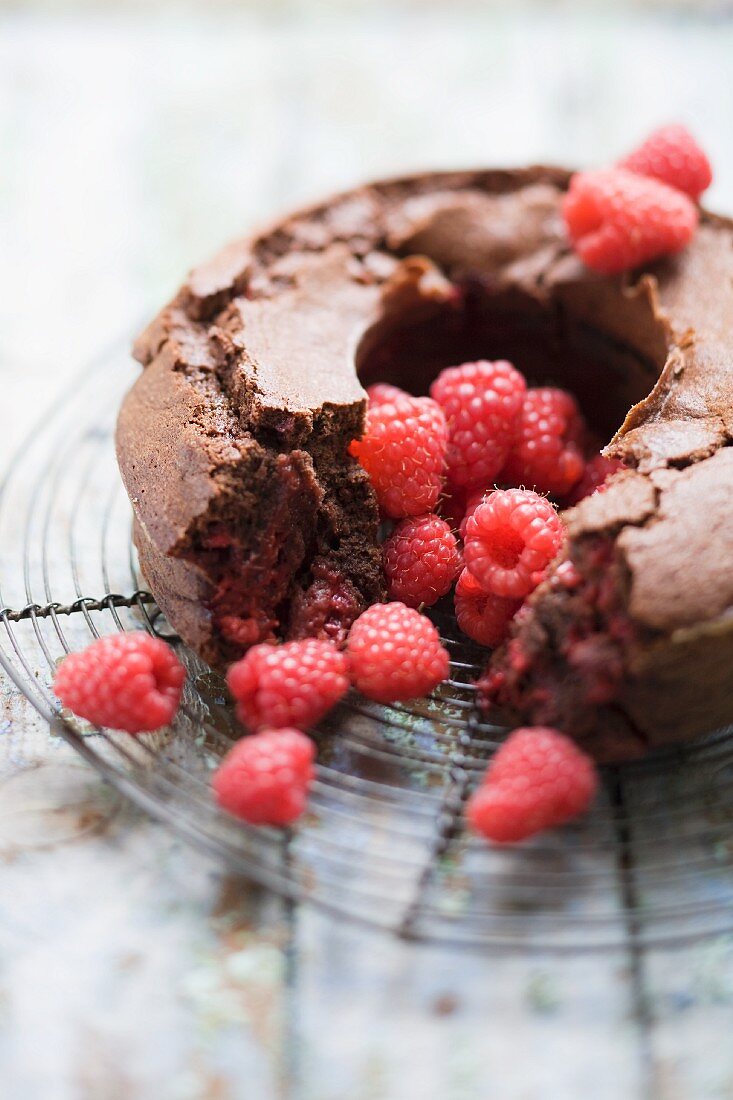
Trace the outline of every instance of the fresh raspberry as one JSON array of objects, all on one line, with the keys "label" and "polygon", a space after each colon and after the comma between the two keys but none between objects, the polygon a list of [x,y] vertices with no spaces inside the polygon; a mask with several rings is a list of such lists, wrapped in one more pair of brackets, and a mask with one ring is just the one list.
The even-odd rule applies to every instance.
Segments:
[{"label": "fresh raspberry", "polygon": [[665,126],[655,131],[632,153],[619,162],[618,167],[640,175],[655,178],[686,194],[695,201],[712,183],[712,169],[707,157],[688,130],[679,124]]},{"label": "fresh raspberry", "polygon": [[474,512],[467,522],[464,550],[465,564],[484,590],[505,598],[520,599],[526,596],[540,583],[547,567],[561,547],[564,536],[563,524],[550,502],[531,490],[513,489],[494,491]]},{"label": "fresh raspberry", "polygon": [[585,464],[581,446],[586,430],[584,421],[577,403],[570,393],[552,386],[527,390],[519,417],[516,438],[506,464],[499,479],[506,484],[530,488],[540,493],[548,493],[559,496],[565,494],[582,476]]},{"label": "fresh raspberry", "polygon": [[411,396],[398,387],[388,383],[374,383],[366,389],[369,405],[372,408],[380,404],[391,401],[399,397]]},{"label": "fresh raspberry", "polygon": [[563,213],[571,241],[580,257],[588,267],[602,274],[617,274],[666,255],[677,253],[690,242],[698,222],[698,209],[686,195],[657,180],[616,168],[573,175],[563,202]]},{"label": "fresh raspberry", "polygon": [[428,397],[417,398],[406,395],[368,408],[365,436],[351,443],[351,453],[357,457],[368,474],[382,510],[392,519],[433,511],[440,495],[445,467],[448,434],[444,415],[439,405]]},{"label": "fresh raspberry", "polygon": [[410,607],[430,606],[449,591],[459,569],[460,559],[457,542],[447,522],[433,513],[422,516],[405,519],[398,524],[383,545],[383,565],[388,584],[389,599],[401,601]]},{"label": "fresh raspberry", "polygon": [[444,369],[430,387],[431,396],[442,406],[447,419],[450,436],[448,450],[448,480],[451,487],[467,490],[481,489],[493,484],[509,453],[526,386],[523,376],[507,361],[481,361]]},{"label": "fresh raspberry", "polygon": [[296,728],[275,729],[267,729],[238,741],[224,758],[212,777],[212,786],[216,800],[223,809],[251,824],[281,826],[289,825],[303,813],[314,772],[315,744]]},{"label": "fresh raspberry", "polygon": [[466,816],[471,827],[488,839],[501,843],[519,841],[545,829],[565,823],[588,809],[597,791],[598,777],[592,760],[568,737],[553,729],[541,727],[528,727],[514,731],[495,754],[481,786],[468,801]]},{"label": "fresh raspberry", "polygon": [[54,681],[54,691],[63,704],[78,716],[98,725],[135,734],[155,730],[171,722],[178,708],[185,678],[185,669],[170,647],[159,639],[141,631],[106,636],[96,640],[81,652],[68,654],[59,665]]},{"label": "fresh raspberry", "polygon": [[349,688],[346,657],[329,640],[307,639],[278,645],[262,644],[253,646],[241,660],[231,666],[227,675],[228,685],[237,702],[237,715],[240,721],[253,731],[266,727],[279,728],[290,726],[304,729],[313,725],[338,702]]},{"label": "fresh raspberry", "polygon": [[509,624],[521,605],[521,601],[508,599],[484,592],[478,582],[468,570],[464,569],[459,576],[455,593],[455,612],[458,625],[467,636],[482,645],[493,648],[499,645],[505,638]]},{"label": "fresh raspberry", "polygon": [[603,491],[612,475],[625,468],[624,463],[616,458],[608,458],[600,454],[593,457],[587,462],[583,476],[563,502],[569,507],[598,491]]},{"label": "fresh raspberry", "polygon": [[354,684],[365,695],[379,702],[403,701],[419,697],[429,692],[449,675],[449,656],[441,643],[437,629],[425,616],[399,602],[386,604],[375,604],[362,614],[351,629],[347,645],[351,673]]}]

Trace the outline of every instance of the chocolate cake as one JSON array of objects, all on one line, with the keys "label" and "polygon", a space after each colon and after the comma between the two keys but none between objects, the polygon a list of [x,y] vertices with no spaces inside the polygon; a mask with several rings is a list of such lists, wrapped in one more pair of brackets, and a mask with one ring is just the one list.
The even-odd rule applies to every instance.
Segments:
[{"label": "chocolate cake", "polygon": [[124,401],[118,425],[118,459],[135,514],[135,538],[144,575],[172,625],[206,660],[221,666],[261,639],[319,634],[341,639],[362,609],[383,595],[377,537],[378,513],[367,478],[346,448],[365,423],[364,384],[388,379],[419,395],[443,367],[480,357],[510,359],[534,384],[555,383],[575,392],[591,425],[627,467],[606,489],[567,512],[568,549],[519,615],[510,641],[494,656],[483,684],[484,697],[518,721],[552,723],[573,734],[601,759],[616,758],[703,733],[733,719],[733,451],[728,447],[733,429],[733,223],[704,213],[695,239],[683,253],[621,278],[591,274],[569,249],[559,210],[570,173],[549,167],[520,170],[428,174],[362,187],[287,218],[268,230],[234,244],[197,271],[139,339],[135,353],[146,369]]}]

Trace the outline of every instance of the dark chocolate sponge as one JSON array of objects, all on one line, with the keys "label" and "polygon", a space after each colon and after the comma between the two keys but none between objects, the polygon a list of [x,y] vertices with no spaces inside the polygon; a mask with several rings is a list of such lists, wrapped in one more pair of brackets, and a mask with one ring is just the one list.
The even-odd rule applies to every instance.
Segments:
[{"label": "dark chocolate sponge", "polygon": [[120,467],[134,507],[140,563],[158,602],[182,637],[212,663],[223,664],[261,638],[321,633],[341,638],[357,613],[382,595],[375,503],[366,479],[346,449],[363,424],[365,398],[360,384],[386,378],[420,394],[442,367],[476,357],[509,357],[534,383],[555,382],[576,392],[592,425],[631,469],[616,476],[610,489],[567,512],[570,536],[567,554],[522,612],[509,644],[494,656],[485,692],[518,720],[559,724],[601,758],[635,754],[652,745],[689,738],[733,719],[733,451],[726,448],[733,436],[733,223],[704,214],[697,236],[684,253],[620,279],[590,273],[567,248],[559,206],[570,175],[561,169],[536,169],[429,174],[364,187],[292,216],[267,231],[235,244],[194,274],[138,341],[136,354],[146,369],[124,402],[117,431]]}]

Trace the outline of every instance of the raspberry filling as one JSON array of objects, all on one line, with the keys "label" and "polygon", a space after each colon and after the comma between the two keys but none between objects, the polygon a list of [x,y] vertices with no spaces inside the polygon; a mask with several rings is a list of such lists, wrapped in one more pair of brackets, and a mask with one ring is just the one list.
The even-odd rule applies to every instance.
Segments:
[{"label": "raspberry filling", "polygon": [[340,645],[346,640],[349,629],[363,608],[363,598],[352,583],[337,570],[323,561],[315,561],[312,570],[313,580],[309,587],[296,593],[291,610],[290,627],[290,636],[296,639],[316,637],[326,638]]},{"label": "raspberry filling", "polygon": [[[265,457],[256,483],[246,486],[233,486],[233,493],[258,493],[257,509],[240,509],[225,500],[219,517],[198,533],[191,558],[206,563],[208,574],[217,580],[207,603],[227,658],[236,659],[251,645],[286,635],[292,638],[321,637],[342,644],[351,625],[365,606],[365,596],[339,566],[341,558],[358,563],[348,531],[338,534],[346,524],[343,486],[304,451]],[[363,486],[358,484],[351,498],[353,507],[365,507]],[[236,516],[248,516],[247,526],[238,528]]]},{"label": "raspberry filling", "polygon": [[273,639],[280,625],[280,606],[288,595],[309,546],[308,521],[318,507],[320,492],[303,457],[294,452],[290,455],[277,455],[273,461],[262,463],[272,502],[269,511],[264,501],[260,502],[258,529],[254,538],[251,529],[238,531],[236,523],[225,514],[200,532],[195,552],[198,560],[205,558],[210,575],[216,576],[216,584],[208,603],[215,625],[233,657],[252,644]]},{"label": "raspberry filling", "polygon": [[592,731],[599,706],[614,705],[625,673],[627,651],[637,638],[637,630],[625,610],[623,566],[617,561],[612,539],[596,535],[573,547],[573,557],[561,562],[516,617],[510,641],[496,653],[479,686],[485,705],[510,713],[520,709],[538,724],[554,724],[579,735]]}]

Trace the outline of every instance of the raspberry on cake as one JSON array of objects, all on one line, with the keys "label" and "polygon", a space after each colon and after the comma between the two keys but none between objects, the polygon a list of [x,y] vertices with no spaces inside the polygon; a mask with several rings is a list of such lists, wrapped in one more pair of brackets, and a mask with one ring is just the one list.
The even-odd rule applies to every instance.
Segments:
[{"label": "raspberry on cake", "polygon": [[504,598],[523,599],[540,583],[548,566],[562,546],[564,535],[563,524],[552,505],[544,498],[529,490],[509,489],[495,491],[473,511],[466,525],[464,552],[465,564],[484,590]]},{"label": "raspberry on cake", "polygon": [[314,774],[315,744],[298,729],[286,728],[277,730],[267,729],[238,741],[224,758],[213,775],[212,786],[216,801],[224,810],[250,824],[257,825],[286,826],[292,824],[303,813]]},{"label": "raspberry on cake", "polygon": [[508,361],[479,361],[443,370],[432,384],[430,394],[442,407],[446,416],[450,435],[447,458],[449,483],[451,487],[466,490],[481,489],[492,483],[501,469],[509,452],[526,387],[525,379]]},{"label": "raspberry on cake", "polygon": [[563,203],[563,213],[571,242],[586,265],[601,274],[617,274],[665,256],[676,254],[689,244],[698,225],[698,212],[693,202],[681,192],[656,179],[638,175],[620,168],[580,173],[573,176]]},{"label": "raspberry on cake", "polygon": [[241,660],[230,667],[227,676],[228,685],[237,703],[237,715],[240,721],[253,731],[266,727],[279,728],[290,726],[305,729],[313,725],[339,701],[348,689],[347,662],[345,656],[332,642],[313,638],[300,641],[294,641],[278,646],[263,644],[252,647]]},{"label": "raspberry on cake", "polygon": [[470,799],[466,811],[467,819],[473,829],[488,839],[501,843],[517,842],[546,829],[566,823],[587,810],[596,794],[599,779],[592,761],[571,739],[553,729],[538,727],[516,729],[498,749],[479,788]]},{"label": "raspberry on cake", "polygon": [[58,667],[53,684],[56,695],[74,714],[95,724],[135,734],[156,730],[170,723],[177,712],[185,678],[185,669],[170,647],[159,639],[140,631],[106,636],[94,641],[82,651],[68,654]]},{"label": "raspberry on cake", "polygon": [[582,448],[586,427],[577,402],[569,392],[553,387],[545,387],[527,390],[519,416],[514,441],[506,464],[499,477],[501,482],[514,486],[520,486],[556,496],[563,496],[581,479],[585,465]]},{"label": "raspberry on cake", "polygon": [[399,395],[369,407],[364,435],[352,443],[350,450],[367,472],[380,506],[388,517],[397,518],[429,512],[435,507],[441,492],[446,461],[447,429],[443,413],[439,405],[429,398],[415,398],[408,395]]},{"label": "raspberry on cake", "polygon": [[375,701],[385,703],[410,700],[425,695],[449,675],[449,656],[441,643],[437,629],[425,616],[399,602],[385,604],[376,604],[363,613],[350,630],[347,649],[352,680],[359,691]]},{"label": "raspberry on cake", "polygon": [[655,178],[685,193],[696,201],[712,182],[712,171],[708,158],[689,131],[678,123],[660,128],[654,132],[635,150],[620,161],[618,166],[634,173]]},{"label": "raspberry on cake", "polygon": [[383,545],[383,561],[390,599],[400,601],[410,607],[431,606],[450,590],[460,566],[460,556],[456,539],[446,521],[432,513],[423,516],[405,519],[398,524]]}]

